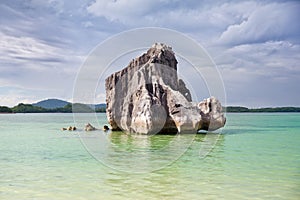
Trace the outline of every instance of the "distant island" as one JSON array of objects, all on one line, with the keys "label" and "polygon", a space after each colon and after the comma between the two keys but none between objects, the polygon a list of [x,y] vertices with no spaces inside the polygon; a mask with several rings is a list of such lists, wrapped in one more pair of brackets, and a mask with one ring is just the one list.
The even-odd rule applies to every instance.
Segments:
[{"label": "distant island", "polygon": [[71,103],[63,100],[57,99],[46,99],[48,100],[43,100],[36,103],[34,103],[31,105],[44,108],[49,109],[61,108],[66,106],[67,105]]},{"label": "distant island", "polygon": [[[75,112],[82,113],[89,113],[93,112],[106,113],[106,103],[98,104],[93,104],[71,103],[63,100],[57,99],[48,99],[46,100],[40,101],[36,103],[31,104],[27,104],[21,103],[13,107],[0,106],[0,113],[71,113]],[[300,112],[300,107],[277,107],[255,108],[250,108],[239,106],[228,106],[223,108],[224,112],[233,113],[240,113],[269,112]]]},{"label": "distant island", "polygon": [[49,99],[41,101],[31,104],[27,104],[21,103],[11,108],[6,106],[0,106],[0,113],[74,113],[81,113],[102,112],[106,112],[106,104],[92,104],[72,103],[57,99]]},{"label": "distant island", "polygon": [[238,106],[226,106],[228,107],[223,107],[223,110],[230,113],[236,113],[255,112],[300,112],[300,107],[275,107],[257,108],[250,108]]}]

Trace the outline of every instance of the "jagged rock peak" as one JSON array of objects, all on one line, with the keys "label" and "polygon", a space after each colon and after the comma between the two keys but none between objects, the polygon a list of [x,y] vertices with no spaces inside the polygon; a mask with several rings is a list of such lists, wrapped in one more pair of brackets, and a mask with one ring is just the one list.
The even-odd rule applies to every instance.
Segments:
[{"label": "jagged rock peak", "polygon": [[159,52],[162,51],[170,51],[174,56],[174,53],[171,46],[167,46],[166,44],[162,43],[155,43],[151,46],[150,50],[153,49],[151,50],[155,50]]},{"label": "jagged rock peak", "polygon": [[131,61],[128,67],[131,68],[138,67],[136,66],[141,66],[147,63],[155,63],[162,64],[168,66],[177,71],[177,61],[174,53],[172,49],[173,48],[162,43],[154,43],[148,51],[141,56],[136,58]]}]

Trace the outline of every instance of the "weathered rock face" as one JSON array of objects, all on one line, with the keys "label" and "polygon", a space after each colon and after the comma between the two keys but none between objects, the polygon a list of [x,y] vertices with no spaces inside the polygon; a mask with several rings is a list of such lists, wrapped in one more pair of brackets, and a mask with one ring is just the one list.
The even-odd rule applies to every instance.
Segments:
[{"label": "weathered rock face", "polygon": [[222,107],[218,100],[212,97],[203,101],[198,104],[192,102],[190,91],[187,89],[183,80],[178,80],[177,71],[177,61],[171,47],[161,44],[156,43],[143,55],[131,61],[127,67],[120,71],[113,74],[106,79],[106,92],[107,114],[108,120],[113,130],[121,130],[133,133],[148,134],[162,133],[195,132],[202,129],[207,130],[215,130],[225,125],[225,119],[222,113]]}]

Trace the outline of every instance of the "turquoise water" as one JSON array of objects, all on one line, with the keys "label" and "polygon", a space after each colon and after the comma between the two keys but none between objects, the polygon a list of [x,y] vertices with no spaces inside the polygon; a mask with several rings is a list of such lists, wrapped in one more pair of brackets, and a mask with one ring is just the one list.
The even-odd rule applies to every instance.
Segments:
[{"label": "turquoise water", "polygon": [[[287,113],[283,114],[269,114],[265,113],[255,114],[227,114],[227,122],[226,127],[215,134],[207,134],[172,136],[155,135],[150,137],[132,136],[118,132],[112,133],[99,131],[91,133],[86,133],[81,130],[83,121],[91,119],[84,114],[79,115],[75,124],[72,114],[8,114],[0,115],[0,199],[149,199],[299,199],[300,195],[300,114]],[[89,121],[98,127],[106,123],[106,117],[102,114],[97,114],[97,122]],[[61,131],[60,127],[66,127],[72,125],[78,126],[79,130],[75,132]],[[99,139],[106,141],[98,144]],[[151,172],[150,167],[156,168]]]}]

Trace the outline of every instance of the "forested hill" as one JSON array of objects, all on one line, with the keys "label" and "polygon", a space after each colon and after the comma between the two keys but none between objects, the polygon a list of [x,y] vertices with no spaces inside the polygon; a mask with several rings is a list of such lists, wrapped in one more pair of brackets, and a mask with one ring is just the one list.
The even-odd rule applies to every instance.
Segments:
[{"label": "forested hill", "polygon": [[63,100],[57,99],[46,99],[48,100],[43,100],[33,104],[31,105],[35,106],[40,107],[48,109],[51,109],[60,108],[65,106],[70,103],[68,102]]},{"label": "forested hill", "polygon": [[[52,105],[46,104],[42,104],[44,107],[40,106],[36,106],[36,104],[27,104],[21,103],[13,107],[1,106],[0,107],[0,113],[73,113],[71,112],[78,113],[83,113],[102,112],[106,112],[106,105],[104,104],[97,104],[95,105],[91,104],[71,103],[67,103],[65,106],[57,107],[53,104]],[[42,105],[41,104],[37,104],[40,105]]]}]

